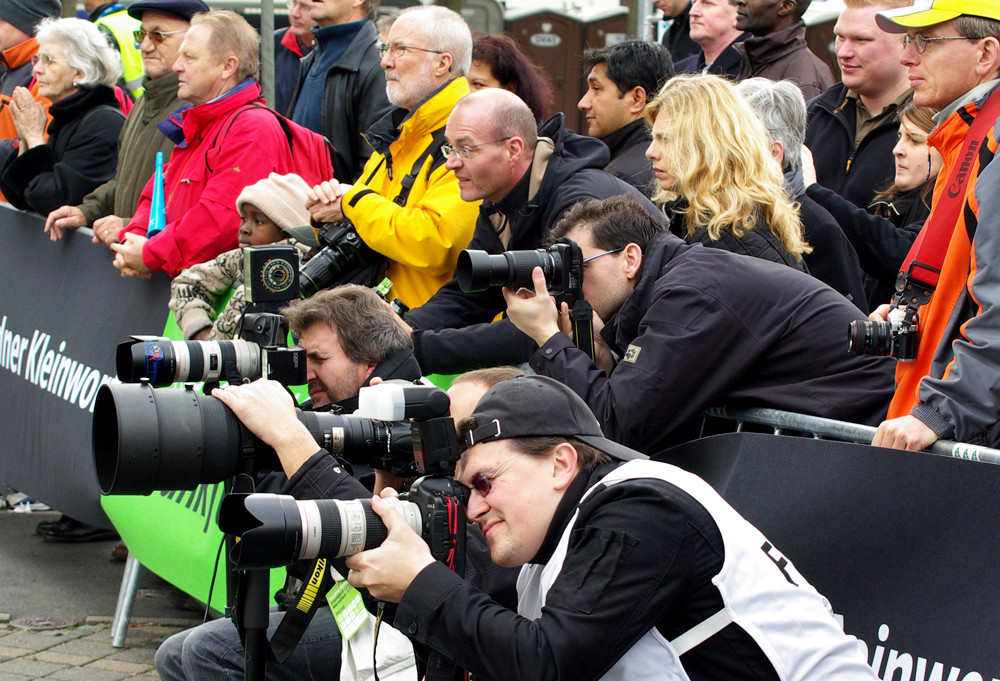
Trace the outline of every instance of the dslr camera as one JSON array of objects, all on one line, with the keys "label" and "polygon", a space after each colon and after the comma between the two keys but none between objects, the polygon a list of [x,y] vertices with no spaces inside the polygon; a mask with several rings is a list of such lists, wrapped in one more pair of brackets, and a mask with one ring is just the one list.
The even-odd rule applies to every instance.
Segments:
[{"label": "dslr camera", "polygon": [[324,224],[317,237],[322,248],[304,264],[299,273],[301,284],[301,298],[307,298],[321,290],[343,283],[374,284],[379,281],[372,276],[366,276],[366,270],[370,268],[375,271],[382,257],[365,244],[349,220],[341,220],[336,222]]},{"label": "dslr camera", "polygon": [[[251,433],[221,401],[209,395],[200,395],[190,383],[180,390],[154,388],[146,379],[137,384],[106,384],[99,389],[95,402],[92,441],[99,486],[104,495],[149,494],[157,490],[184,490],[225,480],[239,474],[280,470],[280,463],[273,449]],[[353,463],[363,463],[401,477],[452,472],[459,453],[447,393],[437,387],[386,383],[387,392],[399,392],[402,406],[389,415],[407,413],[408,423],[396,418],[383,419],[297,410],[297,415],[320,447]]]},{"label": "dslr camera", "polygon": [[245,247],[243,254],[243,267],[247,306],[241,319],[239,339],[228,341],[173,341],[167,338],[146,336],[132,336],[130,340],[118,345],[116,353],[116,366],[119,379],[127,383],[136,383],[145,378],[153,387],[165,387],[177,382],[207,382],[250,380],[265,377],[280,381],[287,386],[305,383],[305,351],[298,347],[287,347],[288,325],[277,310],[299,297],[298,254],[292,246]]},{"label": "dslr camera", "polygon": [[[370,499],[298,501],[289,496],[270,494],[230,494],[223,499],[219,514],[219,526],[222,531],[240,538],[229,557],[236,569],[256,569],[277,567],[305,559],[342,557],[379,546],[387,536],[387,531],[379,516],[372,511]],[[449,401],[446,393],[438,388],[388,383],[362,389],[359,398],[359,417],[381,422],[407,420],[412,431],[412,457],[416,471],[426,474],[414,482],[409,491],[394,499],[386,500],[426,542],[435,558],[447,562],[453,559],[464,525],[461,508],[466,500],[466,489],[451,477],[462,450],[452,420],[448,415]],[[348,461],[354,457],[345,445]]]},{"label": "dslr camera", "polygon": [[459,254],[455,273],[460,287],[465,293],[485,291],[490,287],[533,288],[531,273],[535,267],[542,267],[547,287],[553,295],[566,294],[578,296],[581,289],[583,277],[583,259],[578,245],[566,238],[560,238],[555,244],[545,249],[518,251],[508,251],[495,256],[484,251],[466,249]]},{"label": "dslr camera", "polygon": [[912,304],[905,307],[896,307],[891,310],[886,321],[855,320],[850,323],[848,331],[848,350],[854,354],[859,355],[894,356],[897,360],[906,362],[914,360],[917,352],[917,340],[918,324],[917,307]]}]

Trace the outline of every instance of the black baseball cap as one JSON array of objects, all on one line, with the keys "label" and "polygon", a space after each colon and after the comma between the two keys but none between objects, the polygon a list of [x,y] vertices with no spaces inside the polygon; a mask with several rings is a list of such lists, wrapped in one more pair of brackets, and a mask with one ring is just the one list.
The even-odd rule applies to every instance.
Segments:
[{"label": "black baseball cap", "polygon": [[143,11],[153,11],[190,21],[194,14],[211,11],[209,6],[201,0],[140,0],[128,6],[127,11],[128,15],[137,20],[141,20]]},{"label": "black baseball cap", "polygon": [[502,381],[485,393],[476,406],[471,416],[477,426],[465,434],[465,448],[484,442],[503,439],[542,436],[570,437],[589,445],[615,459],[622,461],[649,458],[643,454],[608,439],[604,435],[595,416],[583,400],[568,387],[549,377],[534,375],[518,377]]}]

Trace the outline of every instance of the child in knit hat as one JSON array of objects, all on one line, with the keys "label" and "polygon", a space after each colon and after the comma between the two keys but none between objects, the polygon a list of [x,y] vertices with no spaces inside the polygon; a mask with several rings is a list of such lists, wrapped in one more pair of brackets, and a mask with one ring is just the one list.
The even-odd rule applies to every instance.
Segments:
[{"label": "child in knit hat", "polygon": [[[309,213],[305,208],[309,186],[296,174],[280,175],[272,172],[267,178],[245,188],[239,196],[236,203],[241,219],[239,230],[239,248],[223,253],[213,260],[195,265],[182,272],[172,280],[169,305],[186,340],[226,340],[234,338],[245,304],[242,267],[242,249],[246,246],[257,246],[278,243],[295,245],[300,254],[300,262],[307,251],[306,247],[285,236],[283,230],[309,225]],[[215,306],[230,289],[234,289],[233,294],[223,311],[213,320]]]}]

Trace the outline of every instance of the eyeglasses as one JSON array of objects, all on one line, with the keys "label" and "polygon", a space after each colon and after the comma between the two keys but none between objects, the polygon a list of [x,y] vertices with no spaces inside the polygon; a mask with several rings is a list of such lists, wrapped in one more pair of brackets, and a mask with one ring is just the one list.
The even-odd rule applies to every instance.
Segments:
[{"label": "eyeglasses", "polygon": [[48,66],[53,63],[69,63],[68,60],[51,58],[48,54],[37,53],[30,59],[33,66],[40,63],[44,66]]},{"label": "eyeglasses", "polygon": [[623,246],[622,248],[619,248],[606,251],[590,257],[583,260],[581,264],[586,264],[598,258],[611,254],[615,254],[620,252],[624,250]]},{"label": "eyeglasses", "polygon": [[309,14],[311,3],[293,0],[289,0],[287,3],[287,9],[290,11],[296,8],[300,11],[305,14]]},{"label": "eyeglasses", "polygon": [[379,48],[379,54],[380,58],[384,58],[388,52],[394,59],[402,57],[407,50],[413,50],[437,54],[443,53],[443,50],[436,50],[417,47],[395,42],[397,43],[383,43]]},{"label": "eyeglasses", "polygon": [[936,41],[955,40],[980,40],[983,38],[964,36],[926,37],[919,33],[911,35],[906,34],[903,38],[903,45],[905,50],[912,42],[917,53],[922,54],[924,53],[928,44]]},{"label": "eyeglasses", "polygon": [[460,158],[464,160],[468,160],[472,158],[474,150],[478,148],[489,144],[500,143],[511,139],[511,136],[506,137],[474,145],[468,145],[460,147],[453,147],[447,144],[442,144],[441,149],[446,159],[457,153]]},{"label": "eyeglasses", "polygon": [[168,36],[176,34],[185,33],[186,29],[171,31],[147,31],[143,29],[137,29],[132,33],[135,44],[140,46],[147,36],[154,45],[162,44]]},{"label": "eyeglasses", "polygon": [[486,497],[492,489],[493,482],[499,475],[501,471],[505,467],[519,455],[514,455],[513,457],[485,472],[478,473],[471,478],[469,487],[475,491],[482,497]]}]

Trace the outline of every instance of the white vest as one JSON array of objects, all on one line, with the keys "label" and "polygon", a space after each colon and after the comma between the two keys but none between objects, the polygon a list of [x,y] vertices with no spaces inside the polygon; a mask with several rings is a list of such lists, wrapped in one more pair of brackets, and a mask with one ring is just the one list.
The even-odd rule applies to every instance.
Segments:
[{"label": "white vest", "polygon": [[[702,479],[671,465],[643,460],[624,463],[597,483],[608,486],[635,479],[650,478],[663,480],[676,486],[691,496],[708,511],[717,525],[723,538],[725,554],[722,570],[711,580],[720,592],[728,617],[697,640],[695,645],[720,629],[729,621],[735,622],[757,643],[783,681],[825,681],[832,679],[875,681],[877,677],[867,664],[863,649],[856,638],[845,635],[833,616],[829,603],[773,547],[765,554],[766,538],[731,507]],[[653,627],[602,677],[602,681],[689,680],[679,658],[680,652]],[[518,613],[529,619],[540,618],[548,590],[557,578],[566,556],[569,538],[579,515],[579,506],[562,535],[548,563],[524,565],[518,579]],[[584,496],[581,503],[594,491],[592,487]],[[792,586],[785,574],[799,586]],[[692,646],[681,645],[681,652]]]}]

